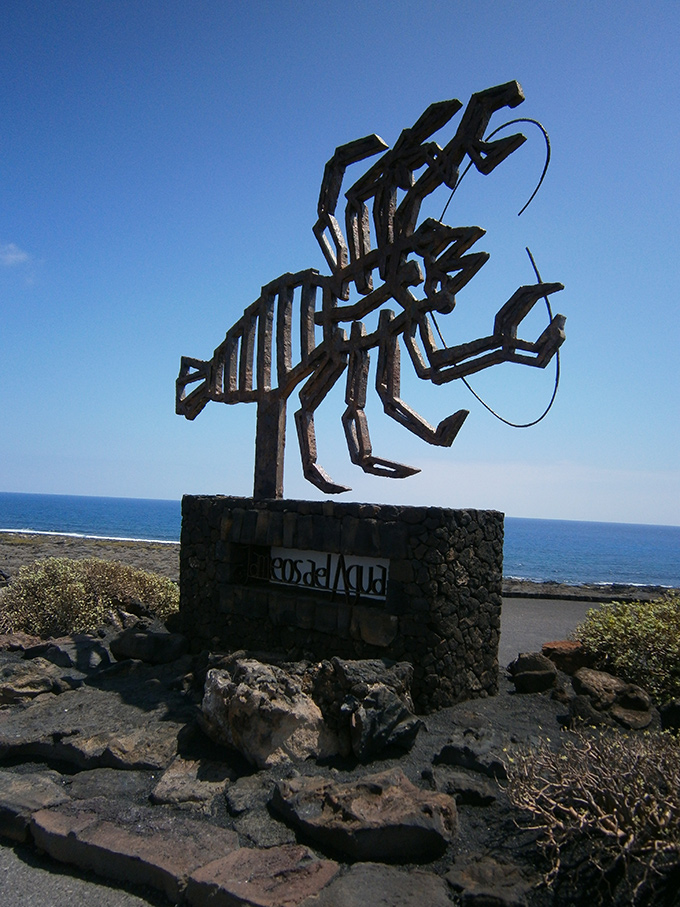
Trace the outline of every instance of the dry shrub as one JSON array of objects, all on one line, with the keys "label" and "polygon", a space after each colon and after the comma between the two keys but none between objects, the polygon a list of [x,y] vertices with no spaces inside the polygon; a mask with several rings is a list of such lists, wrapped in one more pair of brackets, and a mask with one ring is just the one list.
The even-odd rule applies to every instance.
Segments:
[{"label": "dry shrub", "polygon": [[550,862],[546,880],[558,904],[619,905],[679,904],[676,898],[680,883],[680,740],[666,733],[633,735],[611,732],[595,737],[578,732],[556,752],[544,744],[515,760],[509,771],[508,793],[512,804],[532,814],[532,825],[542,833],[539,842]]},{"label": "dry shrub", "polygon": [[20,568],[18,576],[4,591],[0,600],[0,632],[24,632],[43,637],[56,636],[91,631],[109,621],[116,608],[139,602],[163,621],[178,608],[179,590],[173,582],[161,576],[117,562],[93,558],[78,560],[52,557],[44,559]]},{"label": "dry shrub", "polygon": [[680,594],[674,592],[654,601],[614,602],[589,611],[584,622],[577,627],[573,634],[594,658],[597,667],[621,677],[646,689],[657,702],[662,703],[680,696]]}]

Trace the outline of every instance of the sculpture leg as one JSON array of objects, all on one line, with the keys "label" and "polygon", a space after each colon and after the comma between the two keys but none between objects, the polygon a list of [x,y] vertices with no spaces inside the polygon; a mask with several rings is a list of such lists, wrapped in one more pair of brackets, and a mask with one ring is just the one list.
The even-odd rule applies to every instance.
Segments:
[{"label": "sculpture leg", "polygon": [[319,369],[315,371],[300,391],[301,408],[295,413],[295,419],[301,455],[303,473],[305,478],[325,493],[336,494],[351,490],[349,487],[335,483],[317,463],[317,451],[314,424],[314,412],[346,368],[346,356],[336,360],[329,358],[325,360]]},{"label": "sculpture leg", "polygon": [[400,353],[397,334],[389,328],[394,318],[393,313],[388,310],[381,311],[379,330],[381,336],[376,381],[376,387],[386,414],[428,443],[438,446],[451,446],[469,411],[460,410],[443,419],[436,428],[431,425],[400,398]]},{"label": "sculpture leg", "polygon": [[364,324],[358,322],[353,322],[350,341],[351,348],[345,401],[347,406],[342,418],[351,461],[362,468],[365,473],[394,478],[404,478],[419,472],[417,468],[393,461],[373,456],[365,408],[369,369],[369,351],[361,347],[361,340],[365,334]]}]

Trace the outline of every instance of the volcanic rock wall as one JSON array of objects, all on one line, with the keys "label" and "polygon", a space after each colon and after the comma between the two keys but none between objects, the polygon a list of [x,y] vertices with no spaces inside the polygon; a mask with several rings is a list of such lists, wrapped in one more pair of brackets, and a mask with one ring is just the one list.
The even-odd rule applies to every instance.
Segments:
[{"label": "volcanic rock wall", "polygon": [[503,516],[500,512],[350,503],[265,500],[215,496],[185,496],[183,500],[180,566],[181,622],[195,650],[225,648],[284,654],[287,659],[380,658],[410,662],[414,668],[413,697],[417,709],[424,713],[470,698],[496,694],[498,686],[498,647],[500,627],[503,539]]}]

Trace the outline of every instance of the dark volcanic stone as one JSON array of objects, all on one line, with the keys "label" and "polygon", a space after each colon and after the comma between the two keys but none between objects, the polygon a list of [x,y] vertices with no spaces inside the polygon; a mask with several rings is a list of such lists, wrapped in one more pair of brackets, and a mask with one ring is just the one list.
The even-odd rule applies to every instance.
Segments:
[{"label": "dark volcanic stone", "polygon": [[457,805],[488,806],[497,800],[497,786],[476,774],[463,771],[457,771],[447,766],[440,766],[434,769],[428,769],[423,772],[423,778],[429,781],[435,790],[455,797]]},{"label": "dark volcanic stone", "polygon": [[544,643],[542,647],[542,654],[551,660],[559,670],[572,676],[579,668],[589,666],[589,657],[582,643],[574,640],[560,640]]},{"label": "dark volcanic stone", "polygon": [[587,695],[595,709],[605,709],[612,705],[618,695],[624,691],[627,685],[623,680],[605,672],[587,668],[581,668],[573,675],[572,682],[575,692],[579,695]]},{"label": "dark volcanic stone", "polygon": [[326,778],[297,778],[277,783],[272,800],[272,807],[322,847],[347,854],[353,859],[391,863],[429,861],[441,855],[457,830],[457,815],[455,801],[447,795],[423,791],[413,785],[399,768],[379,774],[367,776],[353,782],[342,784]]},{"label": "dark volcanic stone", "polygon": [[194,718],[195,706],[180,693],[167,688],[174,685],[175,673],[170,666],[152,667],[136,662],[125,662],[131,668],[121,673],[116,665],[104,670],[79,689],[67,691],[58,696],[42,696],[20,709],[13,709],[4,714],[0,727],[0,758],[35,757],[51,761],[65,761],[83,770],[101,767],[135,769],[164,769],[176,755],[179,731]]},{"label": "dark volcanic stone", "polygon": [[61,804],[69,799],[60,775],[55,771],[45,769],[40,771],[21,774],[6,772],[0,772],[0,836],[20,843],[28,839],[28,827],[32,813],[41,809]]},{"label": "dark volcanic stone", "polygon": [[139,629],[135,625],[123,631],[111,640],[110,645],[111,651],[116,659],[137,659],[150,664],[163,664],[172,662],[184,655],[188,648],[188,641],[182,634],[162,632],[145,629]]},{"label": "dark volcanic stone", "polygon": [[435,764],[442,764],[461,767],[476,772],[482,773],[496,779],[507,779],[507,771],[503,760],[497,753],[503,749],[502,744],[493,733],[482,729],[478,731],[469,730],[457,732],[442,748],[433,760]]},{"label": "dark volcanic stone", "polygon": [[246,907],[294,907],[309,898],[314,899],[339,871],[339,864],[329,860],[319,860],[308,848],[298,845],[284,845],[263,850],[242,848],[195,871],[189,879],[185,897],[192,907],[206,907],[222,905],[242,905]]},{"label": "dark volcanic stone", "polygon": [[396,746],[404,750],[410,750],[424,722],[414,716],[394,692],[382,684],[375,684],[368,690],[367,694],[352,711],[350,722],[351,728],[350,733],[352,749],[359,761],[367,762],[381,753],[386,748]]},{"label": "dark volcanic stone", "polygon": [[89,809],[80,804],[66,804],[34,813],[31,820],[31,832],[37,846],[59,861],[73,864],[106,877],[142,885],[148,885],[160,890],[174,903],[179,902],[188,876],[201,866],[238,848],[238,839],[235,832],[175,815],[170,817],[152,809],[139,807],[131,811],[117,813],[109,805],[101,815],[96,801],[88,801]]},{"label": "dark volcanic stone", "polygon": [[353,865],[343,874],[335,878],[313,901],[306,902],[300,907],[389,907],[452,907],[446,883],[436,875],[422,870],[405,871],[391,866],[364,862]]},{"label": "dark volcanic stone", "polygon": [[460,894],[463,904],[474,904],[483,907],[525,907],[527,901],[526,896],[531,887],[517,867],[504,861],[498,861],[488,856],[472,858],[450,870],[445,877],[453,889]]},{"label": "dark volcanic stone", "polygon": [[42,658],[38,658],[31,661],[20,661],[6,662],[0,666],[0,705],[14,704],[29,701],[47,693],[60,694],[81,684],[81,680],[76,678],[65,678],[62,671],[56,666]]},{"label": "dark volcanic stone", "polygon": [[72,636],[47,640],[39,643],[25,650],[25,658],[30,659],[41,657],[60,667],[75,668],[86,673],[97,670],[110,664],[111,660],[106,646],[96,637],[85,634],[76,634]]},{"label": "dark volcanic stone", "polygon": [[535,693],[544,691],[554,687],[557,679],[557,668],[550,659],[539,653],[525,653],[520,655],[507,667],[518,693]]}]

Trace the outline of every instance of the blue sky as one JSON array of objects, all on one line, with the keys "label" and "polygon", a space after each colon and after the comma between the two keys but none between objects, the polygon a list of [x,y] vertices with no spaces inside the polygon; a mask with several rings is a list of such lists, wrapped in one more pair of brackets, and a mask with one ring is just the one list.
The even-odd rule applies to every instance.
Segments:
[{"label": "blue sky", "polygon": [[[540,175],[544,148],[539,132],[526,126],[527,144],[487,178],[470,172],[446,214],[449,225],[481,225],[488,233],[479,243],[492,257],[439,324],[448,341],[461,342],[488,333],[496,312],[518,286],[534,281],[524,247],[530,246],[545,280],[565,283],[552,305],[567,316],[560,391],[551,414],[534,429],[515,431],[492,418],[458,381],[438,388],[417,380],[408,361],[402,364],[402,395],[432,423],[463,406],[471,413],[451,449],[431,448],[385,416],[374,398],[367,407],[375,453],[421,467],[420,475],[399,481],[365,476],[347,457],[340,419],[344,407],[342,380],[318,413],[319,460],[335,479],[354,488],[347,499],[497,508],[512,516],[680,524],[678,353],[678,186],[680,5],[675,2],[466,2],[237,2],[4,0],[0,17],[0,268],[3,412],[0,439],[0,491],[178,498],[184,493],[252,493],[255,407],[210,404],[193,424],[174,414],[174,383],[181,354],[207,358],[262,286],[285,271],[327,267],[311,232],[324,165],[338,145],[375,131],[391,145],[430,103],[518,79],[527,99],[513,114],[538,118],[550,133],[554,155],[544,186],[525,214],[516,217]],[[502,365],[471,380],[493,407],[509,418],[526,422],[540,413],[552,394],[554,372]],[[296,396],[289,407],[285,492],[288,497],[323,497],[302,478],[292,419]]]}]

